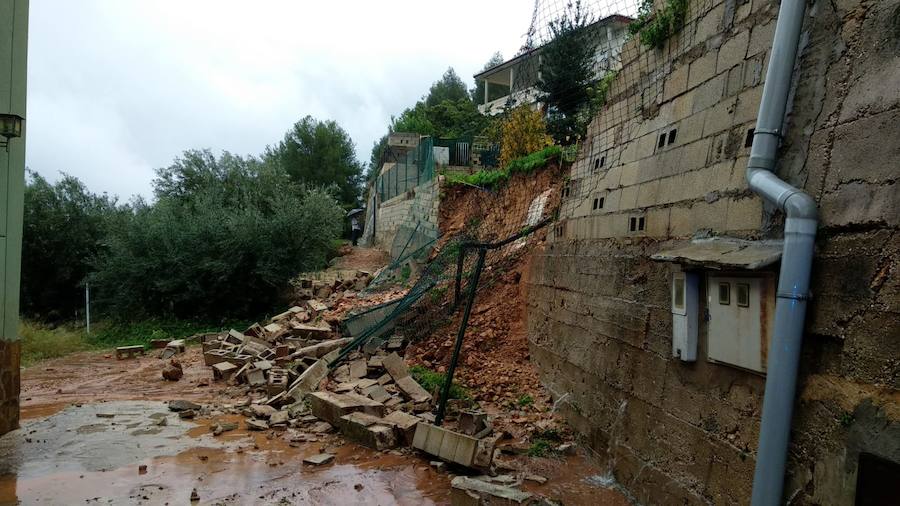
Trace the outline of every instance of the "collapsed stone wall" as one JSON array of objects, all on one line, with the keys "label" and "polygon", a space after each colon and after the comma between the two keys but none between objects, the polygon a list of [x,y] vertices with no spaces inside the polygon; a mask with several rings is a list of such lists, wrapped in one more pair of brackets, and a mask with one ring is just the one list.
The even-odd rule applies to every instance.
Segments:
[{"label": "collapsed stone wall", "polygon": [[437,177],[415,187],[410,190],[378,204],[374,224],[374,245],[389,252],[396,261],[405,248],[407,253],[421,247],[438,236],[439,185]]},{"label": "collapsed stone wall", "polygon": [[[769,0],[703,0],[689,3],[689,22],[659,50],[643,49],[634,38],[626,43],[622,68],[614,81],[607,106],[592,123],[573,169],[567,197],[545,251],[536,255],[528,279],[528,329],[533,359],[570,421],[622,485],[644,503],[739,504],[749,503],[765,376],[707,361],[706,328],[701,320],[697,362],[687,363],[672,358],[671,265],[650,261],[649,256],[700,235],[723,235],[751,239],[779,236],[782,217],[747,189],[744,173],[779,4]],[[809,1],[798,68],[778,174],[808,192],[819,202],[821,218],[812,287],[814,298],[808,313],[786,491],[796,503],[853,504],[860,452],[900,462],[900,280],[900,203],[896,188],[900,148],[900,1],[832,2]],[[644,230],[632,230],[633,218],[642,218]]]}]

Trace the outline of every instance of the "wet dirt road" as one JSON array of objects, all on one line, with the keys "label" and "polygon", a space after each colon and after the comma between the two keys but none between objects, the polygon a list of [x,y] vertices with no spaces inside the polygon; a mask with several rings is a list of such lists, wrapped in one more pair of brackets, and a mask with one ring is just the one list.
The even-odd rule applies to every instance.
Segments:
[{"label": "wet dirt road", "polygon": [[[196,489],[202,504],[347,504],[409,505],[450,503],[450,480],[459,469],[438,472],[429,463],[429,459],[410,450],[396,453],[376,452],[342,440],[339,435],[321,435],[316,443],[292,442],[295,430],[247,432],[242,416],[225,414],[186,422],[168,410],[165,400],[190,399],[203,404],[226,405],[246,400],[245,391],[212,381],[209,369],[203,366],[199,349],[193,347],[179,357],[186,375],[180,382],[165,382],[159,375],[162,362],[153,356],[119,362],[105,353],[81,353],[35,365],[22,371],[23,427],[0,438],[0,504],[190,504],[191,491]],[[520,459],[523,466],[550,479],[545,485],[527,482],[521,487],[567,504],[628,505],[628,501],[617,492],[592,483],[591,478],[600,473],[579,457],[560,459]],[[333,462],[319,467],[302,464],[302,458],[325,451],[336,454]],[[218,421],[239,422],[239,429],[214,437],[209,426]]]}]

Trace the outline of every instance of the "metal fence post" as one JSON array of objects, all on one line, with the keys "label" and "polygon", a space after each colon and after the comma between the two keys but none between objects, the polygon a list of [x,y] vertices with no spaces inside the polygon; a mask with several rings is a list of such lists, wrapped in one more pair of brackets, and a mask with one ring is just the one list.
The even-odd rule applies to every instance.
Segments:
[{"label": "metal fence post", "polygon": [[460,352],[468,321],[474,301],[481,272],[484,265],[487,248],[481,247],[478,252],[478,258],[475,270],[470,281],[469,293],[463,316],[457,336],[454,349],[442,389],[441,395],[435,421],[435,426],[441,426],[445,415],[446,406],[455,369],[457,365]]}]

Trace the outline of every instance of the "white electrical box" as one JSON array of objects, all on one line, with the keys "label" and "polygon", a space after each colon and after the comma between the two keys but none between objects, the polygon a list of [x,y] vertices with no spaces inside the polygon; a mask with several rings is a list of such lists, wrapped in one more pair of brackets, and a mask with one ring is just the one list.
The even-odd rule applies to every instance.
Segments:
[{"label": "white electrical box", "polygon": [[697,353],[699,306],[699,275],[694,272],[677,272],[673,274],[672,283],[673,342],[672,349],[673,356],[684,361],[696,361]]},{"label": "white electrical box", "polygon": [[762,373],[766,371],[768,344],[774,323],[775,295],[776,288],[773,277],[750,277],[722,275],[708,275],[707,281],[708,335],[708,360],[727,364]]}]

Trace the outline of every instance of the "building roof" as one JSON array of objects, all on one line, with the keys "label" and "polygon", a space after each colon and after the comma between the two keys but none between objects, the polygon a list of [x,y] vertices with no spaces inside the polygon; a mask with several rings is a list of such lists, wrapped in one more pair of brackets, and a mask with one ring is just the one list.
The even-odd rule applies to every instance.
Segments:
[{"label": "building roof", "polygon": [[755,270],[769,266],[779,261],[782,254],[783,242],[774,240],[758,241],[752,241],[722,237],[697,239],[687,244],[672,249],[660,251],[650,257],[654,260],[673,262],[716,269],[727,269],[731,268]]},{"label": "building roof", "polygon": [[[544,45],[535,48],[529,49],[502,63],[484,70],[478,73],[473,76],[476,80],[490,74],[496,73],[516,64],[530,56],[537,53]],[[617,22],[623,24],[627,24],[632,22],[634,18],[618,14],[613,14],[592,23],[588,27],[598,26]]]}]

